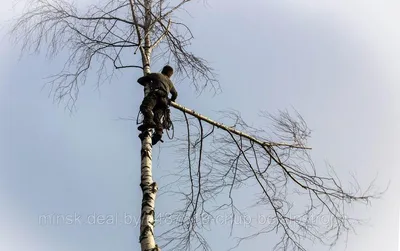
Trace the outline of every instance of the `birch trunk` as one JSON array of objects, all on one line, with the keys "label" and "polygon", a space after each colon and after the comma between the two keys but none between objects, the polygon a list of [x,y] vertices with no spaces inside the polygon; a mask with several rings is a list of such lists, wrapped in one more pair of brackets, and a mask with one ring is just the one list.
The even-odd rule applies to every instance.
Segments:
[{"label": "birch trunk", "polygon": [[[151,130],[141,132],[140,136],[141,142],[141,181],[140,185],[143,193],[141,209],[141,214],[140,235],[139,239],[142,251],[160,251],[155,242],[154,235],[155,213],[155,202],[157,189],[157,184],[153,181],[152,174],[152,142],[151,138],[152,134]],[[150,22],[151,24],[151,0],[145,0],[144,3],[145,10],[144,33],[144,45],[141,49],[141,53],[143,66],[143,71],[144,75],[150,74],[151,45]],[[148,95],[149,91],[149,86],[144,86],[144,96]]]},{"label": "birch trunk", "polygon": [[157,188],[157,184],[153,181],[152,172],[152,142],[151,137],[152,133],[150,129],[146,131],[144,131],[140,134],[141,142],[141,181],[140,186],[141,186],[143,195],[142,199],[141,216],[140,235],[141,251],[158,251],[160,250],[155,243],[154,235],[155,213],[155,203]]},{"label": "birch trunk", "polygon": [[155,209],[155,203],[157,188],[157,184],[153,181],[152,174],[152,151],[151,134],[148,130],[142,133],[144,137],[141,137],[142,141],[141,158],[141,186],[143,194],[142,203],[141,214],[140,237],[141,251],[158,251],[160,250],[156,244],[154,239]]}]

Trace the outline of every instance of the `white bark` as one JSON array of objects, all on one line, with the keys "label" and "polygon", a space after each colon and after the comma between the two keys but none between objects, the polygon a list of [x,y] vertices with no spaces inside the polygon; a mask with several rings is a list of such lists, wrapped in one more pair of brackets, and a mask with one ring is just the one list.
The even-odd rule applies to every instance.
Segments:
[{"label": "white bark", "polygon": [[[152,133],[150,129],[141,133],[140,137],[142,146],[141,151],[141,186],[143,194],[142,201],[140,232],[140,242],[142,251],[161,251],[155,243],[154,235],[155,215],[155,203],[157,188],[157,184],[153,181],[152,174],[152,141],[151,139]],[[142,58],[143,70],[144,75],[149,74],[150,73],[151,45],[150,32],[151,14],[150,12],[152,0],[144,0],[145,13],[144,34],[144,45],[140,49]],[[144,92],[144,96],[148,95],[149,91],[149,87],[145,85]]]},{"label": "white bark", "polygon": [[155,202],[157,190],[157,185],[154,181],[152,175],[152,142],[151,138],[152,134],[151,130],[143,131],[140,136],[141,140],[141,184],[140,184],[143,193],[142,202],[141,214],[140,237],[141,251],[159,251],[162,249],[159,249],[155,242],[154,235],[155,213]]},{"label": "white bark", "polygon": [[142,138],[141,161],[141,186],[143,194],[142,203],[141,217],[140,234],[140,242],[142,251],[158,251],[160,250],[156,244],[154,239],[155,209],[155,203],[157,188],[157,184],[153,181],[152,174],[152,145],[151,141],[150,132],[146,131],[142,133],[146,136]]}]

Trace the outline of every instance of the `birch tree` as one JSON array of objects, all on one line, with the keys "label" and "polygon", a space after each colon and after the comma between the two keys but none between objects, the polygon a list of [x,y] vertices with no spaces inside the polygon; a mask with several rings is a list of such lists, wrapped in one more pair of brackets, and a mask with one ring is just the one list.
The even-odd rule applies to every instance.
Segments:
[{"label": "birch tree", "polygon": [[[206,226],[199,222],[199,217],[214,217],[215,213],[228,210],[233,218],[242,213],[235,205],[234,192],[248,185],[256,185],[259,191],[254,204],[258,210],[270,213],[274,223],[268,224],[252,234],[237,239],[237,247],[242,241],[271,233],[281,237],[275,248],[283,250],[306,250],[302,240],[318,241],[327,245],[334,245],[342,233],[350,230],[357,219],[350,219],[346,214],[345,206],[358,202],[367,202],[372,198],[379,196],[378,192],[356,187],[352,190],[345,190],[337,176],[320,176],[310,158],[306,140],[310,135],[308,127],[299,114],[295,117],[284,111],[275,116],[263,113],[274,124],[274,130],[270,131],[250,127],[236,112],[223,112],[230,125],[220,123],[174,102],[170,105],[182,112],[182,116],[174,121],[176,125],[181,126],[187,133],[175,139],[185,152],[183,170],[178,173],[174,185],[179,184],[179,191],[175,191],[172,186],[165,184],[165,193],[182,198],[184,206],[171,214],[178,218],[173,226],[158,237],[160,244],[156,244],[154,233],[155,221],[155,201],[158,188],[152,177],[152,158],[151,129],[141,134],[141,186],[143,194],[141,205],[140,245],[142,251],[168,250],[210,250],[207,240],[199,231]],[[92,72],[97,75],[97,82],[99,86],[105,81],[111,82],[115,73],[136,70],[145,75],[151,73],[151,66],[158,60],[171,64],[180,78],[188,80],[199,92],[205,88],[220,89],[213,70],[206,61],[187,50],[193,39],[191,29],[176,19],[176,12],[192,0],[108,0],[81,8],[63,0],[32,0],[27,3],[22,15],[17,18],[11,30],[11,35],[22,47],[22,52],[45,52],[51,58],[64,51],[69,55],[62,69],[51,77],[49,83],[55,102],[66,102],[66,107],[72,111],[78,97],[80,88],[86,83],[88,75]],[[315,224],[311,218],[313,214],[331,216],[333,224],[328,227]],[[294,193],[307,199],[306,211],[299,211],[292,201]],[[144,95],[148,95],[149,89],[146,85]]]}]

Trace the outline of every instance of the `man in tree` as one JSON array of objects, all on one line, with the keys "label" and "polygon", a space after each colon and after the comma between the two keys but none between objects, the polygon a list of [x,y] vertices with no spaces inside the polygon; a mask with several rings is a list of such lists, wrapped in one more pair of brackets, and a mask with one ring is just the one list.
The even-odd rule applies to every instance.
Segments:
[{"label": "man in tree", "polygon": [[[161,118],[164,114],[169,105],[170,101],[175,101],[178,95],[173,83],[170,78],[173,74],[173,69],[170,65],[165,65],[160,73],[152,73],[138,79],[137,82],[144,86],[149,85],[150,91],[148,95],[144,97],[140,109],[144,117],[143,124],[138,127],[138,130],[143,131],[151,128],[155,128],[155,132],[152,138],[152,144],[154,145],[161,140],[163,132],[163,126],[161,122]],[[171,92],[171,97],[169,100],[168,95]]]}]

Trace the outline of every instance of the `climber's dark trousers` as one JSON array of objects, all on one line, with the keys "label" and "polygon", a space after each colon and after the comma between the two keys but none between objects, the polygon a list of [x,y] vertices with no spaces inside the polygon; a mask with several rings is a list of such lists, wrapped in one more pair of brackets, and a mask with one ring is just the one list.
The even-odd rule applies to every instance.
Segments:
[{"label": "climber's dark trousers", "polygon": [[163,132],[163,127],[161,122],[161,118],[166,108],[168,107],[167,102],[167,98],[164,92],[157,90],[152,91],[144,98],[140,107],[140,111],[141,111],[144,117],[144,122],[143,120],[144,125],[148,125],[155,124],[155,130],[156,134],[162,136]]}]

